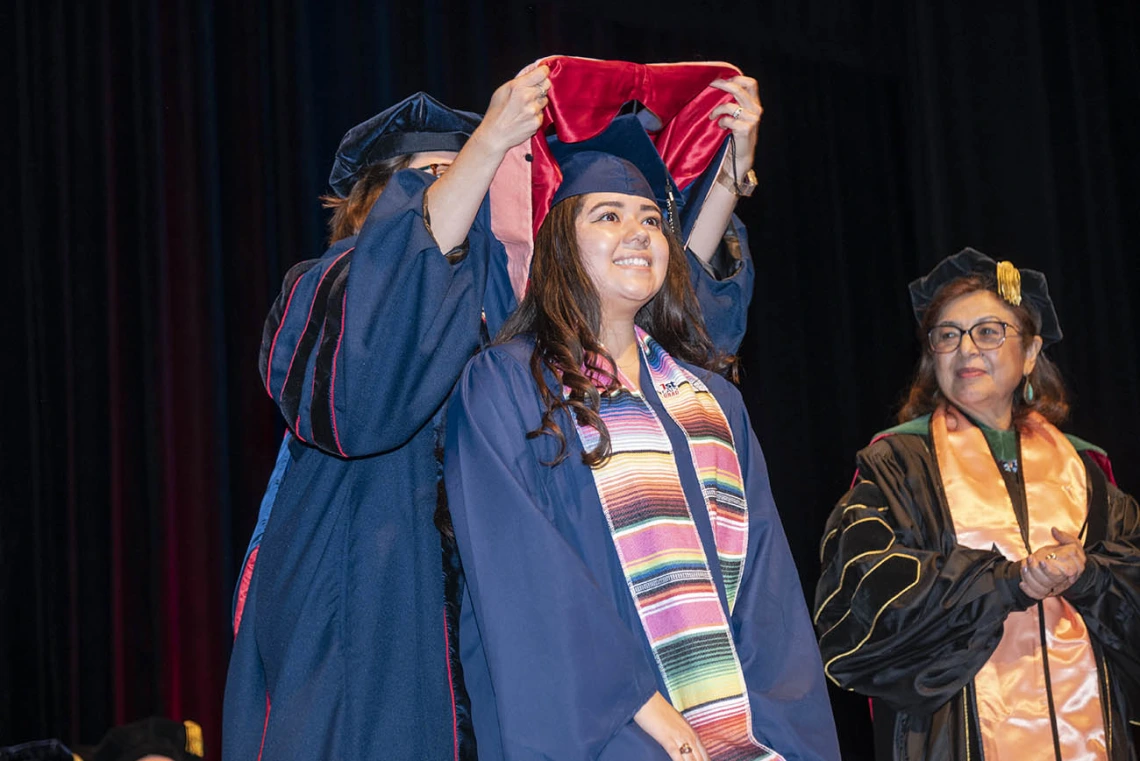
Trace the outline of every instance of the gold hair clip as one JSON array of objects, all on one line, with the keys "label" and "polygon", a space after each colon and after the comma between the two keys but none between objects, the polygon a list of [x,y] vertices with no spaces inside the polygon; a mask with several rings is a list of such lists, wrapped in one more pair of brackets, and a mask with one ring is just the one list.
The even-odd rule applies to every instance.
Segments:
[{"label": "gold hair clip", "polygon": [[1021,304],[1021,278],[1019,270],[1009,261],[999,261],[996,268],[996,277],[999,296],[1012,305],[1017,306]]}]

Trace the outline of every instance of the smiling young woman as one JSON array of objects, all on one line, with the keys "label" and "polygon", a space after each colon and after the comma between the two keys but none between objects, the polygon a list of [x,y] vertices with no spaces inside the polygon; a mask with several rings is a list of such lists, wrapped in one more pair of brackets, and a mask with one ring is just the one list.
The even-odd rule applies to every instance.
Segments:
[{"label": "smiling young woman", "polygon": [[[668,265],[669,247],[664,231],[662,213],[655,203],[643,198],[617,193],[590,193],[579,198],[575,224],[578,250],[590,279],[598,293],[605,325],[616,324],[620,321],[632,323],[633,317],[662,287]],[[603,344],[609,344],[608,338],[602,336]]]},{"label": "smiling young woman", "polygon": [[838,748],[822,673],[798,579],[768,485],[762,456],[738,390],[713,370],[723,366],[704,329],[680,244],[664,223],[657,192],[632,162],[602,151],[582,151],[562,162],[563,181],[538,232],[527,294],[493,346],[471,360],[449,409],[444,478],[468,586],[461,616],[463,662],[481,759],[535,757],[646,761],[838,759]]}]

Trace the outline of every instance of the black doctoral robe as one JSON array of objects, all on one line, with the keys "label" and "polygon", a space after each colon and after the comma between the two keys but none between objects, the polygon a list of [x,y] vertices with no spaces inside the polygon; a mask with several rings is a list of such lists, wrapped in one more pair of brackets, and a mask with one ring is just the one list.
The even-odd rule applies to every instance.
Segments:
[{"label": "black doctoral robe", "polygon": [[[892,430],[857,454],[857,479],[829,517],[821,547],[822,576],[816,592],[815,623],[827,677],[837,685],[872,697],[876,753],[878,759],[983,759],[972,681],[1000,640],[1007,615],[1036,604],[1019,589],[1019,565],[994,551],[958,546],[928,430],[926,417]],[[1084,463],[1089,487],[1089,513],[1085,537],[1086,571],[1063,596],[1078,610],[1087,625],[1097,661],[1111,761],[1134,759],[1140,668],[1140,513],[1135,500],[1118,489],[1104,470],[1107,460],[1097,448],[1070,437]],[[1020,522],[1026,516],[1019,472],[1001,469]]]}]

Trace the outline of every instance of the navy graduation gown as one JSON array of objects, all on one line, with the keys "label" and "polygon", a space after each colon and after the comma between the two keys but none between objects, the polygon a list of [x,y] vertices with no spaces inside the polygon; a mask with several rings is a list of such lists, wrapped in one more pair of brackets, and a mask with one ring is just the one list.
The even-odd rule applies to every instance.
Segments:
[{"label": "navy graduation gown", "polygon": [[[656,690],[667,695],[623,574],[589,468],[580,461],[581,443],[568,415],[558,421],[567,438],[569,457],[552,467],[558,444],[551,436],[526,437],[541,424],[542,403],[528,366],[532,343],[519,339],[483,351],[470,364],[449,407],[445,468],[448,497],[466,580],[461,619],[461,653],[481,759],[667,759],[666,752],[631,720]],[[745,570],[731,624],[748,689],[756,738],[790,759],[839,759],[839,754],[820,660],[800,583],[770,491],[764,459],[738,391],[721,377],[688,367],[704,379],[724,410],[737,444],[749,506],[749,540]],[[723,605],[724,589],[706,510],[692,511]],[[645,381],[641,385],[678,452],[688,452],[688,443]],[[704,504],[691,459],[682,456],[678,469],[689,504]]]}]

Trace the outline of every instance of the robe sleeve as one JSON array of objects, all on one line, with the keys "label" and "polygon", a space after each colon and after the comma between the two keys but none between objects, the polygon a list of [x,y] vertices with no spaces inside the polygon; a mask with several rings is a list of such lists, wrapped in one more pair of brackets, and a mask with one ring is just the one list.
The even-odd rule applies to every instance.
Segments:
[{"label": "robe sleeve", "polygon": [[1136,647],[1140,640],[1140,510],[1135,499],[1123,492],[1093,466],[1087,465],[1093,489],[1104,489],[1107,507],[1103,529],[1090,533],[1086,541],[1086,568],[1084,574],[1062,595],[1081,613],[1092,639],[1100,645],[1106,657],[1130,677],[1136,687],[1140,688],[1140,650]]},{"label": "robe sleeve", "polygon": [[734,215],[723,239],[709,264],[704,263],[690,251],[687,255],[689,262],[691,279],[710,338],[719,350],[728,354],[735,354],[744,336],[754,284],[754,267],[748,244],[746,229],[741,221]]},{"label": "robe sleeve", "polygon": [[[552,520],[559,500],[576,500],[576,494],[560,494],[552,501],[545,494],[546,467],[536,453],[551,442],[546,435],[528,441],[527,432],[538,427],[541,414],[534,380],[523,364],[495,347],[476,356],[463,376],[448,411],[445,475],[449,504],[474,615],[491,680],[506,758],[562,758],[570,748],[580,758],[594,758],[657,690],[654,670],[635,636],[622,621],[615,608],[574,548]],[[573,425],[566,419],[562,427],[575,442]]]},{"label": "robe sleeve", "polygon": [[734,639],[747,685],[756,739],[791,761],[839,760],[840,756],[827,690],[802,587],[771,492],[764,456],[748,421],[747,414],[741,403],[734,435],[744,477],[749,515],[749,537],[746,564],[732,617]]},{"label": "robe sleeve", "polygon": [[440,407],[482,338],[481,313],[489,256],[505,254],[491,234],[486,201],[480,209],[465,246],[453,252],[441,252],[424,222],[423,193],[432,179],[423,173],[410,170],[397,172],[376,202],[354,243],[335,245],[322,259],[299,263],[289,274],[264,328],[260,374],[296,437],[338,456],[357,456],[386,451],[404,444]]},{"label": "robe sleeve", "polygon": [[894,708],[917,714],[930,713],[955,696],[986,662],[1000,640],[1008,613],[1029,608],[1034,602],[1019,589],[1019,567],[996,551],[960,547],[954,542],[951,528],[945,525],[938,496],[940,488],[926,455],[917,454],[919,437],[896,435],[875,443],[859,454],[857,482],[830,514],[821,548],[822,572],[816,593],[815,620],[826,675],[838,686],[884,700]]}]

